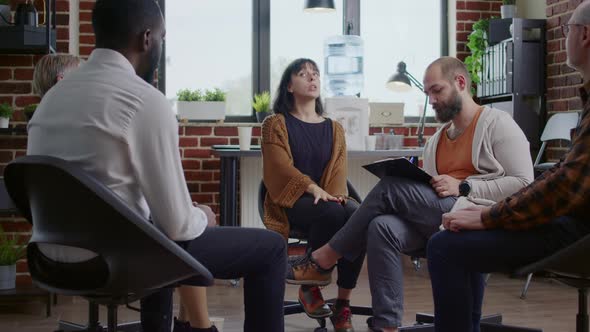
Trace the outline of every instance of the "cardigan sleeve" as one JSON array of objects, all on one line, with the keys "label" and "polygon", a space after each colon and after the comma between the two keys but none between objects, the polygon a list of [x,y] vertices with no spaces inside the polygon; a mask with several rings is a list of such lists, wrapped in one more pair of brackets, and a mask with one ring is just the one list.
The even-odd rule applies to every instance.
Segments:
[{"label": "cardigan sleeve", "polygon": [[288,144],[288,136],[282,115],[274,115],[266,118],[262,125],[262,137],[261,146],[263,158],[263,181],[266,187],[272,202],[282,207],[290,208],[305,192],[307,187],[314,182],[306,175],[302,173],[294,167],[294,162]]},{"label": "cardigan sleeve", "polygon": [[[502,114],[491,128],[490,132],[486,134],[491,142],[491,150],[487,155],[491,155],[502,168],[504,174],[495,178],[489,178],[467,177],[471,187],[470,197],[481,198],[498,202],[518,191],[532,182],[533,178],[533,168],[532,161],[530,156],[529,143],[526,137],[520,128],[510,116]],[[480,156],[480,165],[484,165],[484,156]]]}]

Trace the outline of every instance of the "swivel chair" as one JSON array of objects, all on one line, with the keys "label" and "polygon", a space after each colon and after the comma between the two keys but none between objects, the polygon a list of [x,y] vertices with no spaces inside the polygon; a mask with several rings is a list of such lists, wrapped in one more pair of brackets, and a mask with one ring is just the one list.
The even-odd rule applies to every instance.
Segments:
[{"label": "swivel chair", "polygon": [[[189,278],[199,277],[195,282],[205,286],[213,284],[213,277],[207,269],[175,243],[169,239],[144,218],[135,213],[115,193],[78,167],[61,159],[45,156],[26,156],[16,159],[7,165],[4,172],[4,178],[8,192],[20,212],[32,225],[32,236],[27,247],[27,263],[32,279],[39,287],[58,294],[85,297],[89,302],[89,324],[85,326],[69,323],[60,323],[60,329],[70,331],[104,331],[98,320],[98,305],[106,305],[108,309],[107,331],[141,331],[137,323],[117,327],[117,305],[130,303],[164,287],[170,287]],[[52,244],[86,249],[97,254],[94,259],[78,263],[64,263],[53,260],[42,253],[38,244]]]},{"label": "swivel chair", "polygon": [[[304,312],[303,306],[297,301],[284,301],[284,315],[288,315],[302,313]],[[258,201],[258,208],[261,219],[264,219],[264,201],[266,196],[267,190],[262,181],[259,186]],[[305,243],[307,242],[307,235],[304,231],[291,227],[290,229],[289,238],[297,240],[296,244]],[[351,306],[350,308],[353,315],[373,316],[372,308],[360,306]],[[361,204],[362,201],[360,196],[350,182],[347,180],[347,187],[349,196]],[[326,325],[326,318],[317,318],[320,327],[315,329],[315,332],[327,332]],[[331,307],[335,303],[335,299],[330,299],[326,301]]]},{"label": "swivel chair", "polygon": [[578,312],[576,318],[576,332],[589,332],[588,301],[587,297],[590,284],[590,266],[587,264],[590,253],[590,235],[587,235],[569,246],[558,251],[550,256],[520,268],[515,271],[515,275],[520,276],[525,276],[537,272],[548,272],[551,278],[559,281],[578,290]]}]

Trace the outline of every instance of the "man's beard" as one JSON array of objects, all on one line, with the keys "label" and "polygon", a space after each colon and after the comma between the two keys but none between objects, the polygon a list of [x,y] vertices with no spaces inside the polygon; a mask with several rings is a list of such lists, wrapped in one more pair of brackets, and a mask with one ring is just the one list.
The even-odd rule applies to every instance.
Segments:
[{"label": "man's beard", "polygon": [[455,90],[453,94],[450,99],[450,102],[440,102],[434,105],[434,108],[437,121],[444,123],[451,121],[461,110],[462,106],[462,100],[457,91]]},{"label": "man's beard", "polygon": [[149,54],[149,58],[148,69],[141,76],[142,79],[151,85],[155,84],[154,83],[155,75],[155,71],[157,70],[159,62],[160,54],[157,48],[153,47]]}]

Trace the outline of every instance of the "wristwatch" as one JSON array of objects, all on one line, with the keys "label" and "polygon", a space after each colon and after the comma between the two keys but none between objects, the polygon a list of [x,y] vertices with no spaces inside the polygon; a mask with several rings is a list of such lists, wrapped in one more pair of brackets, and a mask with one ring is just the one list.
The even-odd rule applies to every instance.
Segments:
[{"label": "wristwatch", "polygon": [[459,192],[460,196],[468,196],[471,190],[471,187],[468,181],[464,180],[459,185]]}]

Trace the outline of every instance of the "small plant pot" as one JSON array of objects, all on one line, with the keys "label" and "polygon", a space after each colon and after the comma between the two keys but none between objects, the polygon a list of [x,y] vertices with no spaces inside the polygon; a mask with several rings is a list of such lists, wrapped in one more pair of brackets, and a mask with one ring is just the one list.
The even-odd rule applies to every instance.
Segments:
[{"label": "small plant pot", "polygon": [[0,265],[0,290],[10,289],[14,289],[15,287],[16,281],[15,283],[16,277],[16,264],[12,265]]},{"label": "small plant pot", "polygon": [[503,19],[507,19],[516,17],[517,12],[517,8],[516,5],[502,5],[501,8],[501,18]]},{"label": "small plant pot", "polygon": [[266,117],[271,113],[268,112],[256,112],[256,116],[258,123],[262,123]]},{"label": "small plant pot", "polygon": [[178,115],[180,119],[195,120],[222,120],[225,118],[225,114],[226,102],[214,102],[202,101],[192,102],[178,101],[177,104]]},{"label": "small plant pot", "polygon": [[9,118],[4,117],[0,117],[0,128],[8,128],[9,122]]}]

